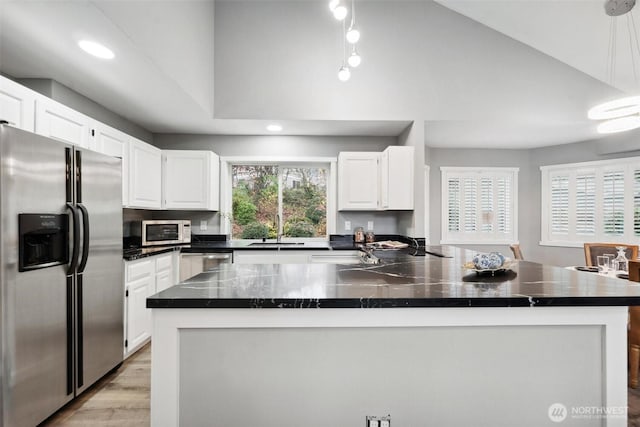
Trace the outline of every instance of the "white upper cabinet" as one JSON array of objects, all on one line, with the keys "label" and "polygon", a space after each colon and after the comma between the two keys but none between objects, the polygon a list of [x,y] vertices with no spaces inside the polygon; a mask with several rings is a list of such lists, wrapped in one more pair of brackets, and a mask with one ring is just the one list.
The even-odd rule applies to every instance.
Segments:
[{"label": "white upper cabinet", "polygon": [[378,210],[378,180],[379,161],[380,153],[370,152],[340,152],[338,158],[338,210]]},{"label": "white upper cabinet", "polygon": [[122,192],[123,206],[127,206],[129,198],[128,195],[129,188],[128,177],[129,135],[95,120],[91,120],[90,125],[91,129],[90,148],[103,154],[119,158],[122,160]]},{"label": "white upper cabinet", "polygon": [[386,210],[414,210],[414,147],[406,146],[390,146],[381,154],[380,161],[380,208]]},{"label": "white upper cabinet", "polygon": [[159,209],[161,208],[161,193],[162,171],[161,165],[162,159],[162,151],[151,145],[130,136],[129,143],[129,207]]},{"label": "white upper cabinet", "polygon": [[4,121],[8,122],[10,126],[16,127],[27,131],[34,132],[35,126],[35,102],[37,94],[31,90],[5,77],[0,76],[0,121]]},{"label": "white upper cabinet", "polygon": [[89,118],[83,114],[76,111],[64,105],[45,97],[38,97],[36,101],[35,132],[41,135],[53,138],[85,148],[89,148]]},{"label": "white upper cabinet", "polygon": [[181,150],[163,150],[163,208],[168,209],[219,210],[219,157],[211,151]]}]

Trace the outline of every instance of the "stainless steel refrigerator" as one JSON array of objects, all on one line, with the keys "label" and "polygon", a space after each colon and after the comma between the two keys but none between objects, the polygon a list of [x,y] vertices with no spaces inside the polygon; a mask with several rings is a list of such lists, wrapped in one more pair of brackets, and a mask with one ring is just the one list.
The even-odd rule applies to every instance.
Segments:
[{"label": "stainless steel refrigerator", "polygon": [[0,400],[2,412],[0,427],[29,426],[37,425],[123,361],[123,293],[121,174],[120,160],[0,124],[0,260],[0,337],[1,343]]}]

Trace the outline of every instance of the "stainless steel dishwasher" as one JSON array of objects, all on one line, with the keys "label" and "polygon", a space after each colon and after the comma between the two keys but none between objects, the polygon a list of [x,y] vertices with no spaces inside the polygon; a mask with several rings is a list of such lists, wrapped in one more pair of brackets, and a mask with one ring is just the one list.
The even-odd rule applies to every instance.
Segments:
[{"label": "stainless steel dishwasher", "polygon": [[208,271],[217,268],[220,264],[233,263],[233,251],[228,252],[190,253],[181,253],[180,260],[180,280],[181,282],[190,278],[200,273]]}]

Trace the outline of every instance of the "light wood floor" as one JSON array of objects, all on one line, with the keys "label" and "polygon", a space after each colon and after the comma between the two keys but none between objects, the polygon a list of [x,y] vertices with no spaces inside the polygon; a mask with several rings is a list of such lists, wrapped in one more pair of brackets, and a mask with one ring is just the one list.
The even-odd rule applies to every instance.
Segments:
[{"label": "light wood floor", "polygon": [[127,359],[119,369],[105,377],[42,424],[42,426],[74,426],[111,427],[150,426],[150,373],[151,347],[148,343],[146,346]]},{"label": "light wood floor", "polygon": [[[77,399],[62,409],[45,422],[41,426],[87,426],[108,427],[150,426],[150,364],[151,358],[150,343],[124,362],[120,369],[104,378]],[[629,388],[628,397],[628,427],[640,427],[640,388],[636,389]]]}]

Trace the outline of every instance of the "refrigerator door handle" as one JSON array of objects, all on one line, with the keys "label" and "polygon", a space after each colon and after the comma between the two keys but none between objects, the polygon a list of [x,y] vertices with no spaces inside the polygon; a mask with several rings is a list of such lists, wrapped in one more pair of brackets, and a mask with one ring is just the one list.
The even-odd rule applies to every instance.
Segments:
[{"label": "refrigerator door handle", "polygon": [[73,236],[72,253],[69,267],[67,271],[67,275],[73,275],[78,265],[79,252],[80,244],[80,227],[79,221],[80,221],[78,209],[71,203],[67,203],[67,207],[71,210]]},{"label": "refrigerator door handle", "polygon": [[89,253],[90,235],[89,216],[87,208],[81,203],[77,203],[77,206],[82,214],[83,218],[83,235],[82,256],[78,270],[79,275],[84,272],[87,262]]}]

